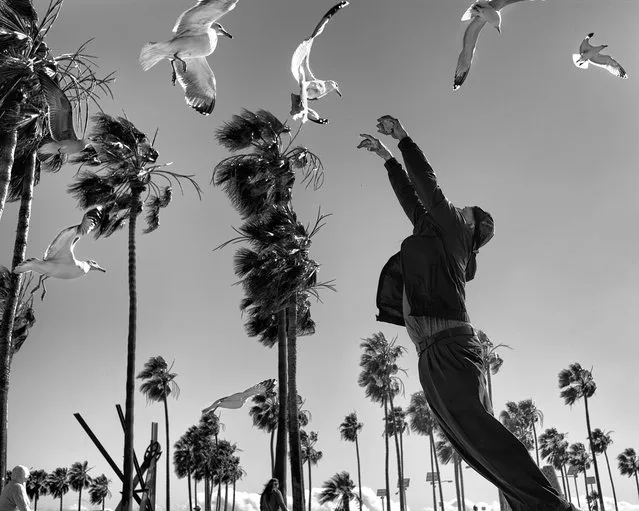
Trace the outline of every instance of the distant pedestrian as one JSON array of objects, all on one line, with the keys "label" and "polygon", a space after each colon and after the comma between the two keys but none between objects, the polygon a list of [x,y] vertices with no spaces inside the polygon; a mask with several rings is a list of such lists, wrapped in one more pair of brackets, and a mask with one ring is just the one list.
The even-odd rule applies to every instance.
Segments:
[{"label": "distant pedestrian", "polygon": [[26,490],[26,482],[29,476],[29,470],[26,466],[17,465],[11,472],[11,477],[10,481],[6,483],[0,495],[0,511],[30,511],[29,499]]},{"label": "distant pedestrian", "polygon": [[[277,478],[271,478],[266,484],[260,498],[260,511],[288,511],[285,501],[279,489],[279,482]],[[0,511],[4,511],[1,508]]]}]

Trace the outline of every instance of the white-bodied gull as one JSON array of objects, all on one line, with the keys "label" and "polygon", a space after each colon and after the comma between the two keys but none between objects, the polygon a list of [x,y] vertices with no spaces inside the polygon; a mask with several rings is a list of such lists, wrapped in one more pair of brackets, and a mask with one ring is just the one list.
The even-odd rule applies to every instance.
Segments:
[{"label": "white-bodied gull", "polygon": [[[169,59],[172,67],[172,81],[175,85],[176,77],[185,92],[185,99],[188,105],[203,115],[212,114],[216,100],[216,82],[214,74],[206,59],[216,48],[219,36],[233,37],[217,20],[236,7],[238,0],[200,0],[197,4],[180,15],[173,29],[175,36],[166,42],[151,42],[144,45],[139,58],[142,67],[145,72],[164,59]],[[180,61],[179,65],[175,65],[175,60]]]},{"label": "white-bodied gull", "polygon": [[592,46],[589,41],[595,33],[589,33],[582,42],[579,49],[580,54],[573,54],[572,57],[576,66],[582,69],[587,69],[590,63],[596,66],[604,68],[612,74],[623,79],[627,79],[628,75],[622,66],[610,56],[601,54],[602,50],[608,47],[607,45]]},{"label": "white-bodied gull", "polygon": [[321,80],[316,78],[311,69],[309,61],[311,49],[315,38],[322,33],[330,18],[349,3],[348,1],[341,1],[330,9],[322,18],[310,36],[302,41],[294,52],[291,62],[291,71],[300,88],[300,94],[293,93],[291,97],[292,101],[292,108],[291,113],[294,120],[301,119],[303,123],[309,120],[321,124],[329,122],[321,117],[312,109],[308,108],[308,101],[320,99],[334,90],[340,97],[341,95],[338,85],[334,80]]},{"label": "white-bodied gull", "polygon": [[487,23],[494,27],[501,34],[501,9],[511,4],[527,0],[478,0],[471,5],[462,16],[461,20],[466,21],[471,20],[471,22],[466,28],[463,38],[463,46],[459,55],[455,73],[453,89],[456,90],[463,84],[469,72],[474,54],[479,34],[483,27]]},{"label": "white-bodied gull", "polygon": [[102,209],[99,205],[87,211],[84,215],[81,224],[63,229],[50,244],[46,250],[42,259],[32,258],[26,260],[14,268],[13,273],[23,273],[29,271],[34,271],[41,274],[38,284],[33,290],[32,295],[42,285],[43,289],[42,296],[43,300],[46,293],[45,280],[50,277],[62,279],[74,279],[82,276],[92,270],[107,272],[97,264],[94,260],[80,261],[75,258],[74,248],[79,239],[92,231],[99,222]]},{"label": "white-bodied gull", "polygon": [[57,154],[68,156],[82,151],[85,147],[91,143],[89,139],[80,138],[76,135],[73,124],[73,112],[71,104],[65,94],[54,80],[44,73],[39,73],[38,77],[43,94],[48,107],[48,113],[47,113],[52,141],[42,144],[38,149],[38,154],[42,157],[46,158],[52,155]]},{"label": "white-bodied gull", "polygon": [[218,407],[230,409],[238,409],[242,407],[249,398],[261,394],[265,394],[274,388],[276,383],[276,379],[268,379],[256,384],[242,392],[240,392],[218,399],[208,407],[202,410],[202,415],[206,415],[216,410]]}]

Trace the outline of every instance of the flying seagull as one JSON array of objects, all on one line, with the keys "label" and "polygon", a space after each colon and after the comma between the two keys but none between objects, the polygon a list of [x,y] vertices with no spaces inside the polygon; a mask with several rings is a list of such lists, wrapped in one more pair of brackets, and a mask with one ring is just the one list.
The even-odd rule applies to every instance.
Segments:
[{"label": "flying seagull", "polygon": [[80,152],[91,143],[88,139],[80,138],[76,135],[73,124],[73,110],[69,100],[56,82],[45,73],[41,72],[37,75],[48,107],[48,118],[51,138],[49,142],[42,144],[38,149],[38,153],[41,158],[45,159],[53,155],[60,155],[64,157]]},{"label": "flying seagull", "polygon": [[44,299],[46,292],[44,281],[50,277],[62,279],[74,279],[82,276],[92,270],[107,272],[93,260],[79,261],[75,258],[74,247],[80,238],[90,233],[99,222],[102,210],[100,205],[85,212],[81,224],[63,229],[50,244],[46,250],[43,259],[31,258],[26,260],[14,268],[13,273],[22,273],[30,271],[34,271],[41,274],[38,284],[33,290],[32,295],[42,284],[43,290],[41,299]]},{"label": "flying seagull", "polygon": [[212,114],[216,100],[216,82],[214,74],[206,59],[216,48],[219,36],[233,37],[217,20],[236,7],[238,0],[199,0],[197,4],[180,15],[173,29],[175,36],[166,42],[151,42],[144,45],[139,58],[143,70],[147,71],[165,58],[170,61],[172,68],[172,82],[175,86],[176,77],[184,90],[187,104],[203,115]]},{"label": "flying seagull", "polygon": [[527,0],[478,0],[471,5],[462,16],[461,20],[466,21],[471,20],[465,31],[463,38],[463,46],[459,55],[455,73],[453,89],[456,90],[463,84],[469,72],[476,46],[479,34],[485,24],[488,23],[501,33],[501,9],[511,4]]},{"label": "flying seagull", "polygon": [[341,1],[330,9],[323,17],[310,36],[302,41],[293,54],[291,62],[291,71],[300,88],[300,94],[292,93],[292,107],[291,114],[293,119],[301,119],[303,123],[309,120],[321,124],[327,124],[327,120],[322,118],[312,109],[308,108],[308,101],[320,99],[334,90],[340,97],[341,95],[338,85],[334,80],[320,80],[315,77],[310,67],[309,58],[313,43],[316,37],[323,32],[324,28],[332,16],[344,7],[348,5],[349,1]]},{"label": "flying seagull", "polygon": [[589,41],[593,37],[594,33],[589,33],[582,42],[579,49],[580,54],[573,54],[572,57],[576,66],[582,69],[587,69],[590,63],[596,66],[604,68],[612,74],[623,79],[627,79],[628,75],[622,66],[610,56],[601,54],[601,50],[605,49],[609,45],[592,46]]},{"label": "flying seagull", "polygon": [[271,390],[276,386],[276,379],[267,379],[245,390],[245,391],[236,393],[229,396],[223,397],[217,400],[208,407],[202,410],[202,415],[206,415],[216,410],[218,407],[230,409],[240,409],[249,398],[260,394],[264,394]]}]

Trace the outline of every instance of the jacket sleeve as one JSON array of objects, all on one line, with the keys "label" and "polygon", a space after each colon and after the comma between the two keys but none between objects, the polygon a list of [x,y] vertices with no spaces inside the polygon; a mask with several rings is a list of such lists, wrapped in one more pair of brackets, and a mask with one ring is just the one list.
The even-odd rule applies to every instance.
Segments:
[{"label": "jacket sleeve", "polygon": [[435,173],[421,150],[409,136],[399,142],[398,146],[402,154],[410,180],[415,189],[416,193],[433,220],[446,232],[460,225],[465,223],[461,214],[450,201],[446,198],[438,185]]},{"label": "jacket sleeve", "polygon": [[24,484],[18,484],[13,487],[12,492],[12,497],[18,511],[31,511],[30,508],[29,501]]},{"label": "jacket sleeve", "polygon": [[386,161],[384,165],[388,172],[388,176],[396,196],[405,213],[411,221],[414,226],[421,215],[427,213],[424,207],[420,202],[415,190],[402,166],[395,158],[391,158],[390,160]]}]

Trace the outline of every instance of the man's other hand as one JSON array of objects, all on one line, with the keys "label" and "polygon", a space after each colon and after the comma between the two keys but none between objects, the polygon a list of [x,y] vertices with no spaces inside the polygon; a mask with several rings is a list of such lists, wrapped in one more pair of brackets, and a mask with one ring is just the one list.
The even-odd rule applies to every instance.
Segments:
[{"label": "man's other hand", "polygon": [[360,142],[357,147],[359,149],[365,149],[376,154],[386,161],[394,157],[391,153],[384,145],[380,140],[370,135],[366,134],[361,134],[359,135],[364,138]]},{"label": "man's other hand", "polygon": [[400,121],[396,118],[389,115],[385,115],[378,118],[377,122],[378,122],[377,126],[378,132],[385,135],[389,135],[399,141],[408,136]]}]

